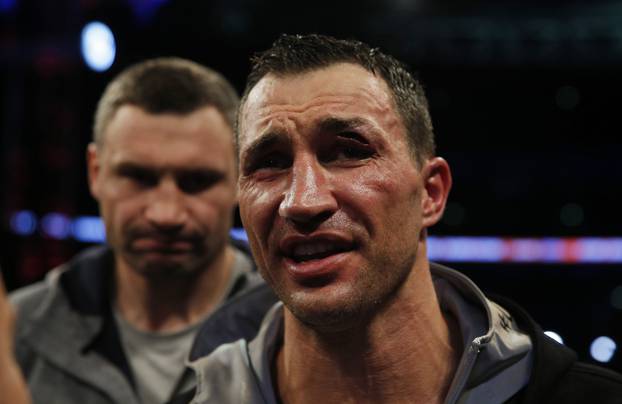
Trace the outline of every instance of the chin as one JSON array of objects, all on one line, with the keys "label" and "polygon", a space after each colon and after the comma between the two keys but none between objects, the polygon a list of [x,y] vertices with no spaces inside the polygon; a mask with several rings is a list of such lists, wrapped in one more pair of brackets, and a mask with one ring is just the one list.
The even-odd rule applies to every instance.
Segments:
[{"label": "chin", "polygon": [[143,276],[149,278],[168,278],[187,277],[197,272],[198,271],[192,270],[193,266],[181,264],[178,262],[166,262],[161,260],[150,262],[144,262],[139,265],[137,271]]},{"label": "chin", "polygon": [[329,294],[329,297],[322,291],[319,290],[312,293],[302,291],[290,294],[288,298],[284,300],[284,304],[292,313],[296,319],[310,328],[320,331],[339,331],[354,327],[360,323],[372,313],[377,304],[367,299],[359,293],[339,294]]}]

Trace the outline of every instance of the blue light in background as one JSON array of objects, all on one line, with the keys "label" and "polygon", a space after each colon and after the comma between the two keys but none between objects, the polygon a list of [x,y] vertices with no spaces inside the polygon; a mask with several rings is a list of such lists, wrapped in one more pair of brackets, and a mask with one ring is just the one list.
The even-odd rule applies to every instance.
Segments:
[{"label": "blue light in background", "polygon": [[42,218],[41,223],[41,227],[44,234],[49,237],[60,240],[65,239],[70,236],[71,224],[70,219],[66,215],[59,213],[49,213]]},{"label": "blue light in background", "polygon": [[74,219],[72,226],[72,234],[75,239],[82,242],[97,243],[101,243],[105,241],[105,227],[100,217],[94,216],[81,216]]},{"label": "blue light in background", "polygon": [[248,238],[246,233],[244,229],[242,228],[232,228],[230,231],[230,237],[234,239],[243,241],[248,242]]},{"label": "blue light in background", "polygon": [[581,258],[586,262],[601,262],[605,261],[613,263],[619,263],[622,259],[622,249],[620,243],[616,243],[616,239],[598,238],[584,238],[579,246]]},{"label": "blue light in background", "polygon": [[114,61],[116,53],[116,45],[114,35],[108,26],[100,22],[95,21],[87,24],[83,29],[81,35],[81,49],[83,57],[88,67],[97,72],[102,72],[110,68]]},{"label": "blue light in background", "polygon": [[432,236],[428,238],[428,256],[430,260],[464,262],[499,262],[503,260],[506,254],[506,246],[502,238],[494,237],[436,237]]},{"label": "blue light in background", "polygon": [[11,216],[10,223],[11,228],[14,233],[22,236],[26,236],[31,235],[35,232],[37,225],[37,217],[32,211],[24,210],[15,213]]},{"label": "blue light in background", "polygon": [[[519,238],[499,237],[431,236],[428,240],[428,256],[431,260],[445,262],[509,263],[578,264],[601,264],[622,263],[622,237],[602,238],[585,237],[581,238]],[[73,218],[57,213],[50,213],[43,218],[41,225],[43,233],[47,236],[59,239],[70,237],[82,242],[93,243],[105,243],[105,228],[99,216],[80,216]],[[17,235],[26,236],[33,234],[37,226],[37,216],[30,211],[24,210],[13,214],[10,219],[11,230]],[[231,238],[247,242],[248,238],[243,228],[233,228],[230,232]]]},{"label": "blue light in background", "polygon": [[161,6],[168,2],[168,0],[127,0],[128,4],[132,9],[137,20],[141,23],[146,23],[150,21],[154,17]]},{"label": "blue light in background", "polygon": [[616,344],[610,337],[604,336],[600,336],[593,341],[590,347],[590,353],[595,360],[604,363],[609,362],[612,358],[617,348]]},{"label": "blue light in background", "polygon": [[0,0],[0,13],[4,13],[12,11],[15,7],[17,3],[17,0]]}]

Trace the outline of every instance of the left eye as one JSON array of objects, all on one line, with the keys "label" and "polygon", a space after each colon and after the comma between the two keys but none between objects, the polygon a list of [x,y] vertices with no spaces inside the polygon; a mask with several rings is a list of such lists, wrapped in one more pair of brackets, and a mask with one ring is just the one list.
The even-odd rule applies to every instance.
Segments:
[{"label": "left eye", "polygon": [[354,159],[365,159],[370,157],[374,154],[370,149],[366,147],[361,147],[345,146],[343,147],[338,147],[336,151],[337,158]]},{"label": "left eye", "polygon": [[338,161],[358,161],[368,159],[374,155],[374,150],[370,145],[359,142],[355,140],[345,139],[337,142],[329,148],[320,156],[320,160],[326,163]]}]

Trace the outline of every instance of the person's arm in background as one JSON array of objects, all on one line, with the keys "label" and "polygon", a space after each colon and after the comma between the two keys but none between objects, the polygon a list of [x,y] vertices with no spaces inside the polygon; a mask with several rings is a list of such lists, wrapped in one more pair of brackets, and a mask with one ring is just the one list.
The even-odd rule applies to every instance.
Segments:
[{"label": "person's arm in background", "polygon": [[0,275],[0,404],[27,404],[31,402],[29,393],[25,382],[18,365],[14,357],[13,346],[15,315],[13,310],[7,298],[3,281]]}]

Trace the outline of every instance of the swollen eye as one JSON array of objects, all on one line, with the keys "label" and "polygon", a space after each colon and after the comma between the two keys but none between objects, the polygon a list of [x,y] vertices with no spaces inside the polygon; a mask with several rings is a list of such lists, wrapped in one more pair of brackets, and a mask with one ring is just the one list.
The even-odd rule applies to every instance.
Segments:
[{"label": "swollen eye", "polygon": [[373,155],[373,151],[366,147],[343,147],[341,150],[341,154],[346,158],[359,159],[363,159],[371,157]]}]

